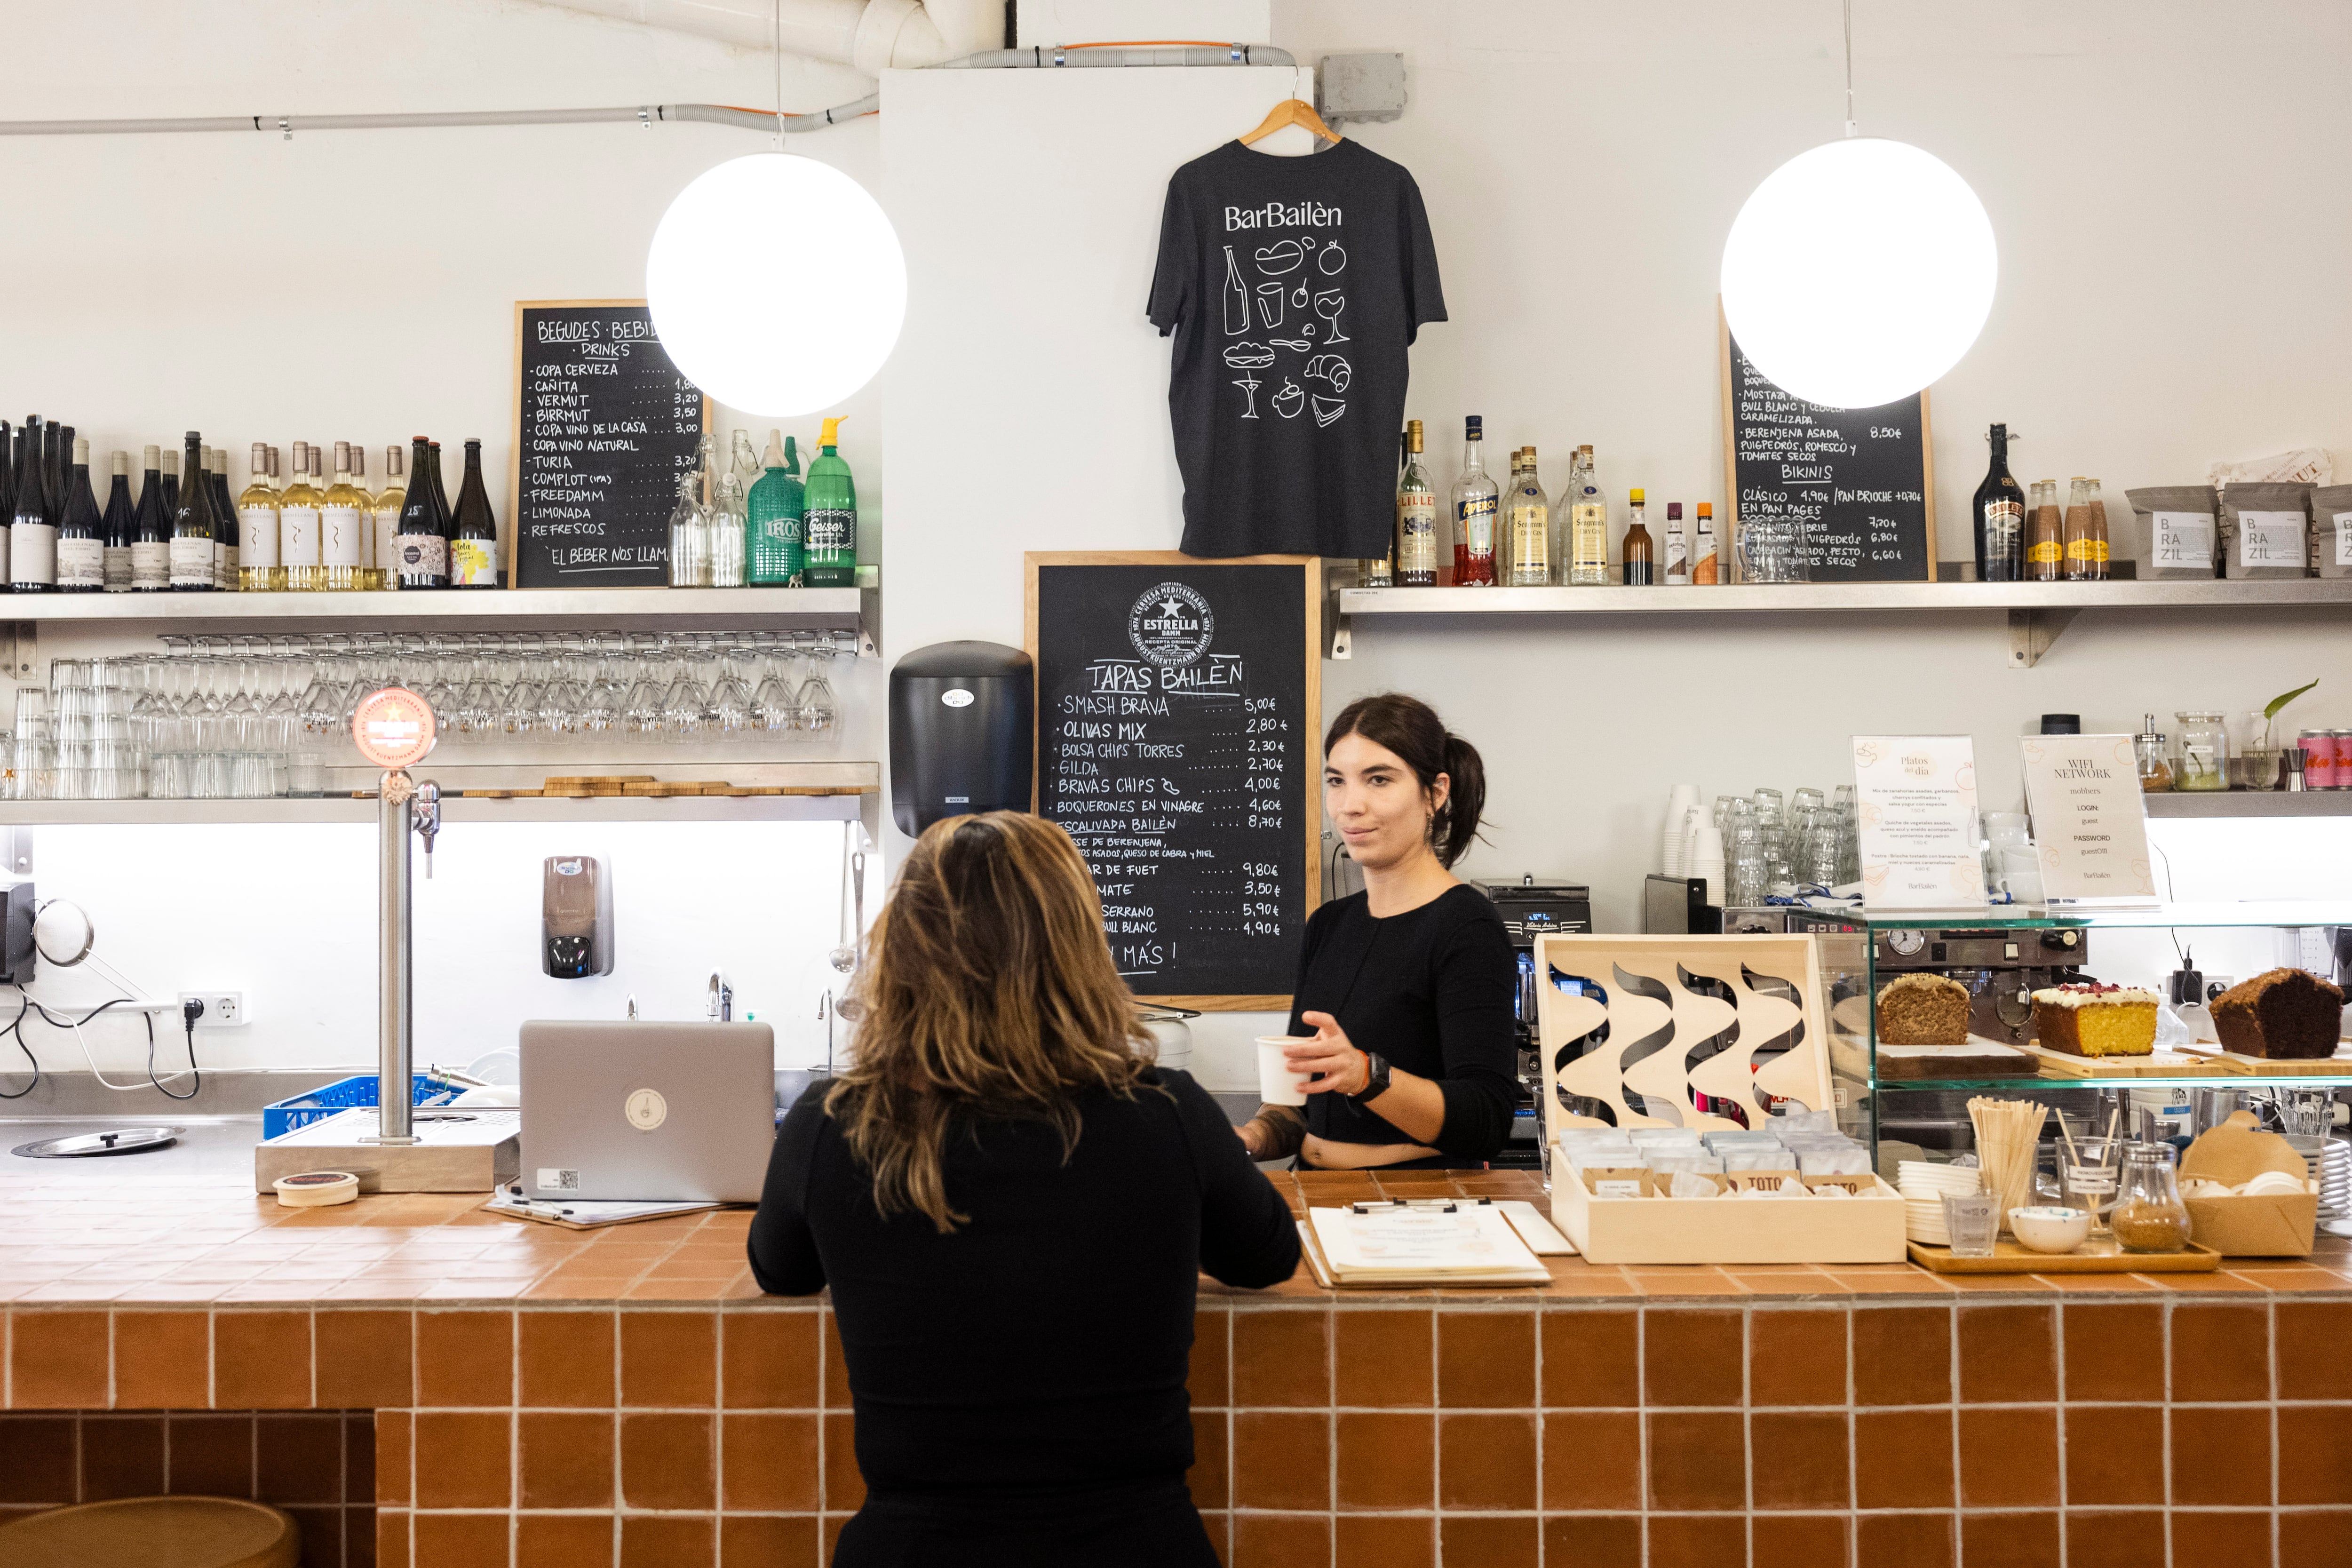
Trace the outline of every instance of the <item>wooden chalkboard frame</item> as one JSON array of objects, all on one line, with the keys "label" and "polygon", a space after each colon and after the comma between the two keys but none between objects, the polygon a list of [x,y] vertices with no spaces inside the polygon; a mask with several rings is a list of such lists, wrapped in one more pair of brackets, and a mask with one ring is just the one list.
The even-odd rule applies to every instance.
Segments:
[{"label": "wooden chalkboard frame", "polygon": [[[521,444],[524,346],[523,326],[526,310],[642,308],[650,304],[646,299],[581,299],[518,300],[514,302],[512,390],[509,427],[518,437],[509,463],[506,588],[525,589],[521,575],[522,542],[520,531],[520,482],[525,454]],[[713,403],[708,393],[701,393],[701,422],[704,432],[711,432]],[[616,586],[619,591],[648,591],[668,587],[667,583]]]},{"label": "wooden chalkboard frame", "polygon": [[[1738,474],[1736,419],[1728,324],[1717,296],[1718,367],[1725,468],[1724,473],[1729,531],[1717,545],[1729,564],[1738,562],[1738,543],[1739,486]],[[1938,581],[1938,550],[1930,388],[1919,390],[1924,518],[1925,574],[1924,578],[1874,579],[1869,581]],[[1727,573],[1721,575],[1724,582],[1736,580]]]},{"label": "wooden chalkboard frame", "polygon": [[[1033,679],[1040,682],[1032,706],[1038,717],[1032,734],[1032,812],[1037,811],[1042,785],[1039,737],[1045,715],[1038,619],[1039,568],[1076,566],[1165,566],[1187,569],[1276,565],[1298,567],[1305,633],[1300,653],[1306,726],[1304,797],[1299,804],[1304,833],[1302,914],[1311,914],[1321,902],[1320,877],[1322,741],[1321,647],[1323,602],[1319,556],[1269,554],[1226,558],[1196,558],[1177,551],[1024,552],[1024,647],[1032,660]],[[1293,1002],[1289,994],[1138,995],[1140,1001],[1203,1011],[1288,1011]]]}]

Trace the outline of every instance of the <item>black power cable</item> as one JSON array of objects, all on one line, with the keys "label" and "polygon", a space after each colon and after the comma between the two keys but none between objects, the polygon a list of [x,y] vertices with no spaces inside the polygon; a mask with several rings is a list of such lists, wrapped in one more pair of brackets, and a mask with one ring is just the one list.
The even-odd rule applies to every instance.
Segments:
[{"label": "black power cable", "polygon": [[[13,1037],[33,1068],[33,1081],[15,1093],[0,1092],[0,1100],[16,1100],[30,1093],[39,1081],[42,1069],[20,1031],[27,1013],[36,1014],[52,1027],[70,1030],[88,1024],[108,1010],[137,1000],[124,996],[106,1001],[77,1019],[60,1019],[20,987],[21,1004],[17,1014],[0,1034]],[[201,1075],[195,1061],[193,1036],[194,1023],[202,1011],[202,1003],[192,1000],[183,1005],[187,1034],[189,1067],[186,1075],[194,1080],[187,1093],[177,1093],[164,1087],[155,1070],[156,1039],[152,1011],[143,1014],[148,1034],[147,1074],[152,1088],[175,1100],[193,1100],[201,1090]]]},{"label": "black power cable", "polygon": [[22,1089],[13,1092],[0,1091],[0,1100],[13,1100],[28,1095],[39,1083],[43,1072],[37,1058],[21,1035],[21,1025],[27,1012],[34,1005],[29,995],[20,992],[20,1006],[17,1014],[5,1030],[0,1030],[0,1035],[14,1036],[18,1049],[23,1052],[32,1070],[32,1079]]}]

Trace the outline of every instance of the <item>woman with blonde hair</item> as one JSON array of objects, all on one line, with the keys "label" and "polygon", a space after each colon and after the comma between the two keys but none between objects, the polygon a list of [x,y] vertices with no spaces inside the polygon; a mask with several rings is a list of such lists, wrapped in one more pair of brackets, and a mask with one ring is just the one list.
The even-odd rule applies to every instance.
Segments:
[{"label": "woman with blonde hair", "polygon": [[1214,1568],[1217,1561],[1184,1484],[1193,1456],[1186,1380],[1199,1272],[1246,1288],[1289,1279],[1299,1253],[1287,1206],[1249,1162],[1219,1106],[1184,1073],[1153,1068],[1132,998],[1113,965],[1090,873],[1066,833],[1036,816],[1001,812],[938,822],[917,841],[878,919],[845,1013],[857,1026],[851,1068],[801,1097],[781,1128],[748,1249],[763,1289],[795,1296],[830,1286],[856,1412],[856,1449],[867,1499],[840,1535],[835,1568],[999,1564]]}]

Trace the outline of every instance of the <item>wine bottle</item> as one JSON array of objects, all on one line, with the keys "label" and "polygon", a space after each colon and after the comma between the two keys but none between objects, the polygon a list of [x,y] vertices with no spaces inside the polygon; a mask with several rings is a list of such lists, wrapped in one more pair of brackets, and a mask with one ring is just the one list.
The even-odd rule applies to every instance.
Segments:
[{"label": "wine bottle", "polygon": [[16,458],[14,435],[7,421],[0,418],[0,532],[5,532],[6,521],[13,513],[13,507]]},{"label": "wine bottle", "polygon": [[372,562],[371,583],[378,590],[400,587],[399,533],[407,497],[402,448],[393,444],[385,451],[385,488],[375,495],[373,503],[375,553]]},{"label": "wine bottle", "polygon": [[366,484],[365,448],[359,443],[339,443],[348,447],[351,485],[359,499],[359,563],[353,574],[353,588],[364,590],[373,587],[373,565],[376,551],[375,528],[375,499]]},{"label": "wine bottle", "polygon": [[215,588],[224,591],[238,591],[242,586],[242,532],[237,510],[227,484],[228,460],[226,448],[213,448],[209,478],[215,521]]},{"label": "wine bottle", "polygon": [[213,551],[215,533],[213,504],[203,469],[201,433],[191,430],[185,437],[182,462],[183,471],[170,545],[170,574],[172,590],[179,592],[210,591],[214,585]]},{"label": "wine bottle", "polygon": [[103,518],[90,486],[89,472],[89,445],[87,438],[75,437],[71,453],[72,462],[65,508],[53,547],[52,576],[56,591],[68,593],[100,593],[104,589],[105,549]]},{"label": "wine bottle", "polygon": [[37,458],[40,468],[26,483],[20,480],[18,498],[10,526],[9,579],[12,591],[19,593],[52,593],[57,585],[57,540],[64,511],[63,483],[51,487],[46,470],[54,453],[59,427],[53,424],[45,428],[41,452]]},{"label": "wine bottle", "polygon": [[270,449],[266,443],[254,442],[250,450],[250,484],[237,496],[236,507],[239,527],[237,587],[247,592],[276,591],[283,586],[280,550],[281,522],[277,494],[268,482]]},{"label": "wine bottle", "polygon": [[0,543],[0,582],[13,587],[13,564],[22,543],[26,546],[47,526],[47,488],[44,477],[45,444],[37,415],[27,416],[17,448],[12,501],[4,543]]},{"label": "wine bottle", "polygon": [[74,427],[52,423],[46,431],[46,470],[48,520],[53,526],[61,521],[65,503],[66,472]]},{"label": "wine bottle", "polygon": [[110,494],[103,517],[101,570],[104,592],[125,593],[132,588],[131,543],[135,513],[130,486],[130,454],[119,448],[111,453]]},{"label": "wine bottle", "polygon": [[[321,558],[328,591],[354,591],[362,585],[359,574],[362,567],[362,516],[369,510],[368,500],[351,481],[351,444],[345,440],[333,445],[334,479],[320,500]],[[313,451],[314,468],[319,459]]]},{"label": "wine bottle", "polygon": [[481,469],[481,440],[469,438],[465,444],[466,464],[455,513],[450,545],[450,578],[453,588],[498,588],[497,531]]},{"label": "wine bottle", "polygon": [[1975,493],[1972,508],[1974,546],[1979,580],[1990,582],[2014,582],[2023,579],[2025,494],[2009,472],[2007,458],[2008,433],[2005,424],[1992,424],[1988,434],[1991,449],[1988,473]]},{"label": "wine bottle", "polygon": [[854,476],[837,451],[837,429],[841,416],[823,420],[819,456],[811,462],[805,488],[805,549],[803,584],[814,587],[856,585],[857,567],[856,506]]},{"label": "wine bottle", "polygon": [[179,451],[167,446],[161,449],[162,501],[166,518],[166,540],[179,509]]},{"label": "wine bottle", "polygon": [[281,574],[289,591],[315,592],[324,589],[320,546],[320,492],[310,484],[309,468],[310,450],[309,443],[297,441],[289,456],[290,470],[286,487],[279,498]]},{"label": "wine bottle", "polygon": [[156,444],[142,447],[142,482],[131,529],[131,585],[134,592],[161,592],[169,588],[169,542],[172,521],[165,508],[165,490],[162,472],[163,454]]},{"label": "wine bottle", "polygon": [[411,467],[414,470],[398,521],[395,546],[398,588],[404,591],[448,588],[449,584],[447,544],[436,510],[435,490],[429,475],[432,455],[427,438],[419,436],[413,440]]}]

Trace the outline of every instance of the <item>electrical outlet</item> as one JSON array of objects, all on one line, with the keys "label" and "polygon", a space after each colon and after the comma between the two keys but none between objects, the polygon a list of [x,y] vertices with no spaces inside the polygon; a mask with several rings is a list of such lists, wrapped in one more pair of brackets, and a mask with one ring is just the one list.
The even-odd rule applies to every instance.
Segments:
[{"label": "electrical outlet", "polygon": [[201,1001],[205,1011],[196,1021],[196,1026],[212,1028],[240,1026],[249,1022],[244,994],[237,992],[184,992],[179,994],[179,1001],[182,1005],[191,1000]]}]

